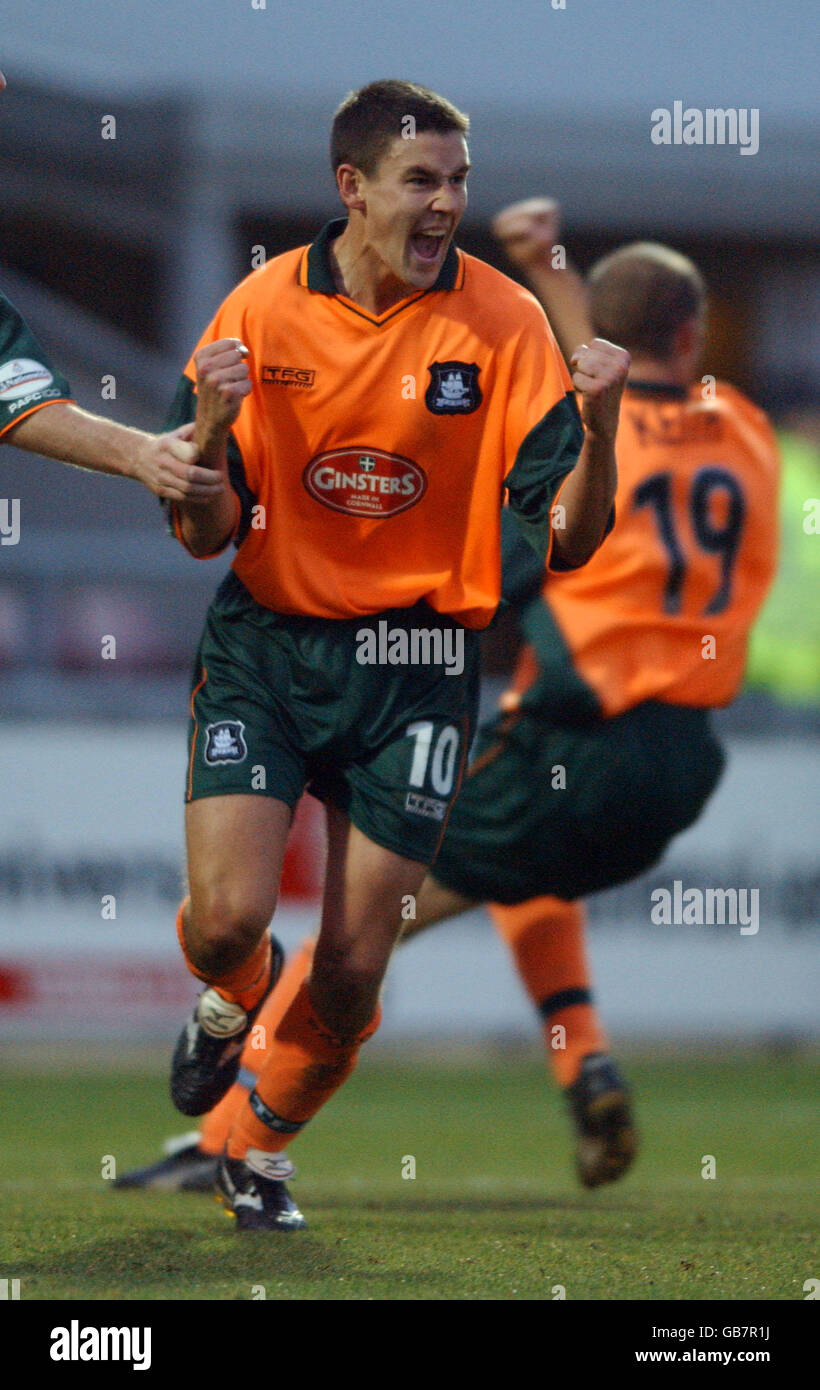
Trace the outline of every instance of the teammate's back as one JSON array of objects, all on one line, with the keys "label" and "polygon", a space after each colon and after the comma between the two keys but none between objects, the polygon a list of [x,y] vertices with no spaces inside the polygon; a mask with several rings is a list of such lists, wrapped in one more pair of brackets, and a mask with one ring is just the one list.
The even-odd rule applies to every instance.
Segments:
[{"label": "teammate's back", "polygon": [[749,630],[770,583],[776,561],[778,458],[775,436],[764,414],[737,390],[723,383],[678,390],[630,380],[625,397],[617,439],[619,478],[616,500],[617,523],[606,542],[582,570],[552,576],[545,595],[580,676],[594,690],[606,714],[614,715],[648,698],[692,706],[728,704],[742,681]]},{"label": "teammate's back", "polygon": [[525,649],[514,680],[517,692],[529,689],[528,704],[543,701],[572,715],[586,709],[610,718],[647,701],[698,708],[729,704],[742,684],[750,629],[772,580],[777,560],[779,457],[775,435],[763,412],[732,386],[699,374],[706,315],[706,288],[696,265],[679,253],[658,243],[636,242],[622,247],[595,264],[585,284],[571,267],[555,270],[550,252],[558,233],[558,209],[550,200],[531,200],[504,211],[495,228],[543,303],[565,355],[578,338],[595,334],[627,346],[632,359],[616,440],[618,471],[615,524],[604,544],[582,570],[551,575],[541,603],[528,609],[523,624],[533,649]]}]

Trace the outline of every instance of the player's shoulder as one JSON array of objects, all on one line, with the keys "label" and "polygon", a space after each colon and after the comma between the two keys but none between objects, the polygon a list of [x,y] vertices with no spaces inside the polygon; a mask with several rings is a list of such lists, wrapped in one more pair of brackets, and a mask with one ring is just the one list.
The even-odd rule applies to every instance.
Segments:
[{"label": "player's shoulder", "polygon": [[493,266],[477,257],[459,249],[463,267],[463,292],[473,301],[478,315],[489,324],[496,324],[501,331],[520,332],[522,328],[533,327],[543,331],[547,319],[540,303],[530,291]]},{"label": "player's shoulder", "polygon": [[734,385],[721,379],[716,379],[713,383],[707,378],[702,385],[694,387],[690,393],[690,402],[699,403],[726,419],[737,423],[752,431],[767,442],[775,444],[776,439],[773,427],[764,410]]},{"label": "player's shoulder", "polygon": [[690,387],[687,397],[687,405],[690,410],[700,411],[705,410],[725,416],[738,415],[767,424],[765,412],[740,390],[729,382],[707,374]]},{"label": "player's shoulder", "polygon": [[225,298],[221,307],[243,310],[249,307],[266,303],[271,296],[278,296],[288,286],[297,287],[300,264],[307,247],[299,246],[271,258],[244,277]]},{"label": "player's shoulder", "polygon": [[716,430],[721,443],[736,468],[745,468],[761,487],[775,488],[780,474],[781,464],[780,446],[776,433],[764,410],[736,387],[725,381],[708,378],[691,389],[688,401],[693,438],[699,438],[702,427],[698,420],[706,416],[706,426],[710,433]]}]

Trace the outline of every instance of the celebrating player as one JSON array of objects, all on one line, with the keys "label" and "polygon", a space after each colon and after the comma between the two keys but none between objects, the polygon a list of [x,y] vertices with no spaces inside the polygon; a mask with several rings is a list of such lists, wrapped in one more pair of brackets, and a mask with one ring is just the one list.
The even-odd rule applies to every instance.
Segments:
[{"label": "celebrating player", "polygon": [[[619,471],[615,530],[583,570],[550,578],[541,595],[527,601],[527,550],[507,556],[525,563],[517,577],[508,569],[505,588],[520,593],[529,640],[501,715],[482,731],[479,750],[450,816],[438,858],[418,897],[417,918],[409,932],[484,900],[504,902],[490,910],[544,1023],[548,1062],[566,1092],[576,1128],[578,1175],[588,1187],[612,1180],[626,1170],[635,1148],[630,1103],[591,999],[580,896],[630,878],[655,863],[672,837],[696,818],[720,776],[724,757],[709,727],[709,707],[729,703],[741,682],[747,635],[774,571],[776,545],[778,461],[774,437],[762,413],[729,386],[695,379],[704,323],[704,289],[693,263],[665,247],[647,243],[624,247],[594,267],[587,290],[574,270],[553,267],[559,210],[540,198],[503,211],[494,224],[497,235],[538,292],[563,347],[597,332],[625,343],[633,356],[617,440]],[[290,997],[311,965],[309,942],[295,955],[261,1014],[258,1046],[245,1048],[238,1082],[194,1136],[188,1135],[168,1158],[122,1178],[123,1185],[200,1188],[212,1179],[219,1151],[260,1065],[259,1042],[274,1034]]]},{"label": "celebrating player", "polygon": [[[321,925],[311,972],[287,1004],[253,1091],[233,1123],[217,1181],[241,1228],[292,1229],[305,1224],[284,1184],[291,1167],[280,1152],[352,1071],[361,1043],[377,1029],[380,984],[401,925],[401,901],[418,892],[458,787],[475,716],[478,630],[490,621],[499,602],[501,491],[528,538],[552,568],[582,565],[599,545],[608,523],[616,479],[613,443],[629,354],[600,339],[577,350],[572,383],[538,302],[526,291],[452,244],[466,201],[468,119],[446,100],[410,83],[375,82],[347,98],[333,119],[332,162],[348,219],[329,223],[311,245],[279,256],[244,280],[219,309],[187,367],[177,398],[177,420],[193,420],[200,457],[231,484],[204,508],[174,503],[173,530],[193,555],[205,558],[234,541],[239,551],[207,617],[192,697],[186,821],[189,891],[177,917],[181,946],[190,970],[207,985],[177,1045],[172,1066],[172,1097],[184,1114],[201,1114],[215,1104],[236,1079],[242,1045],[278,975],[279,953],[269,934],[292,809],[306,786],[326,802],[329,852]],[[561,529],[549,524],[560,487]],[[429,652],[455,653],[447,665]]]},{"label": "celebrating player", "polygon": [[536,199],[508,208],[495,219],[494,231],[543,303],[565,353],[578,336],[595,332],[624,344],[632,358],[616,443],[619,465],[615,526],[605,545],[581,571],[557,576],[521,613],[527,644],[499,717],[484,729],[433,869],[419,896],[415,931],[482,901],[495,902],[490,912],[542,1021],[551,1068],[567,1095],[576,1129],[578,1176],[589,1186],[614,1179],[629,1165],[635,1144],[629,1101],[591,1000],[581,897],[633,878],[659,860],[670,840],[698,817],[720,776],[725,758],[710,726],[709,709],[729,704],[741,687],[749,632],[772,580],[776,563],[779,460],[775,436],[763,413],[730,385],[697,375],[705,325],[705,288],[695,265],[669,248],[645,242],[623,247],[594,266],[587,285],[557,254],[559,210],[551,200]]}]

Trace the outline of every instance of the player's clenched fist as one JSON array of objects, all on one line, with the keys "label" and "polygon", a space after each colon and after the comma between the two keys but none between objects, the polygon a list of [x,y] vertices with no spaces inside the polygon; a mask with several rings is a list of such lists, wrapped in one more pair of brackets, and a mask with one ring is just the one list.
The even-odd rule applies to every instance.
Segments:
[{"label": "player's clenched fist", "polygon": [[250,394],[252,385],[246,359],[248,350],[238,339],[223,339],[207,345],[196,352],[194,359],[197,375],[197,442],[202,442],[202,437],[226,431],[238,416],[243,398]]},{"label": "player's clenched fist", "polygon": [[548,270],[552,268],[552,252],[560,231],[560,206],[554,199],[539,197],[518,202],[507,207],[497,214],[492,223],[492,231],[503,247],[509,259],[523,270],[536,267]]},{"label": "player's clenched fist", "polygon": [[582,394],[581,413],[585,428],[602,439],[614,439],[618,423],[620,400],[626,381],[631,359],[627,351],[601,338],[594,338],[589,345],[583,344],[573,353],[571,360],[573,387]]}]

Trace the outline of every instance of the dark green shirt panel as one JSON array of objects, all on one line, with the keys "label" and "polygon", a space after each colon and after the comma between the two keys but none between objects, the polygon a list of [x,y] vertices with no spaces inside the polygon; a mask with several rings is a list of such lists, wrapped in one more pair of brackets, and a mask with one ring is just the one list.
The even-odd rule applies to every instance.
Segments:
[{"label": "dark green shirt panel", "polygon": [[[503,603],[519,609],[540,593],[543,588],[546,576],[544,562],[536,553],[532,545],[525,540],[519,524],[506,506],[502,512],[501,541],[502,588],[501,598]],[[578,567],[564,564],[554,556],[550,562],[550,570],[557,572]],[[604,539],[614,527],[616,512],[613,502],[604,532]]]},{"label": "dark green shirt panel", "polygon": [[[241,508],[240,523],[234,543],[237,549],[247,535],[250,528],[257,499],[248,486],[245,475],[244,463],[238,443],[232,433],[228,437],[227,452],[229,479],[232,487],[239,497]],[[163,426],[164,430],[173,430],[194,421],[196,414],[196,395],[191,380],[183,373]],[[163,500],[162,505],[169,523],[168,528],[173,534],[171,520],[171,505]]]},{"label": "dark green shirt panel", "polygon": [[583,428],[574,395],[570,392],[557,402],[526,436],[519,448],[512,468],[504,480],[508,491],[510,507],[524,535],[542,560],[546,559],[550,545],[551,510],[555,496],[561,483],[575,465],[583,443]]},{"label": "dark green shirt panel", "polygon": [[533,546],[525,539],[518,521],[508,507],[503,507],[501,518],[501,602],[518,609],[540,593],[545,581],[545,560],[537,554]]},{"label": "dark green shirt panel", "polygon": [[595,693],[580,676],[574,664],[571,650],[562,633],[546,598],[538,597],[523,609],[519,617],[526,641],[532,646],[538,665],[538,677],[522,696],[521,708],[535,710],[570,723],[584,723],[602,718],[602,708]]},{"label": "dark green shirt panel", "polygon": [[11,302],[0,294],[0,435],[35,407],[58,401],[73,400],[68,380],[55,370],[39,343]]}]

